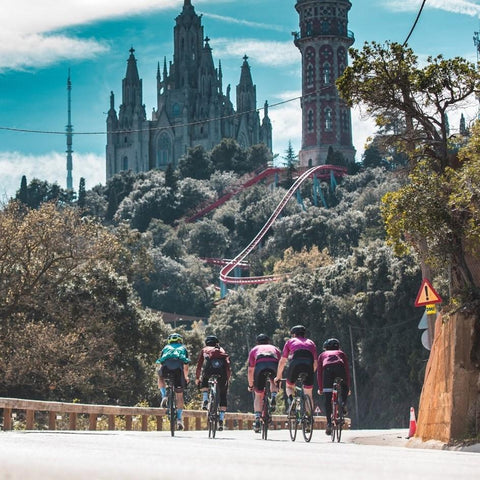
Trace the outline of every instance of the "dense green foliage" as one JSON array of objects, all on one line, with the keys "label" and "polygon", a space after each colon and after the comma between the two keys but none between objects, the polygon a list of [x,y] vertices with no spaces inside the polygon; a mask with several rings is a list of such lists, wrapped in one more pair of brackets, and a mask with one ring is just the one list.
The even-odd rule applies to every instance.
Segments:
[{"label": "dense green foliage", "polygon": [[[208,318],[207,332],[215,332],[232,356],[233,372],[228,408],[248,412],[252,406],[246,383],[246,358],[258,332],[267,332],[281,348],[291,325],[304,322],[319,348],[326,337],[337,336],[356,366],[356,392],[359,408],[357,426],[374,427],[407,425],[409,407],[418,403],[426,351],[422,347],[417,323],[422,313],[412,306],[421,275],[412,257],[397,259],[386,245],[380,208],[382,195],[401,186],[400,176],[382,169],[369,169],[344,179],[334,191],[328,183],[321,184],[330,208],[314,205],[311,181],[302,186],[303,207],[292,198],[258,249],[249,256],[250,274],[289,273],[285,280],[266,285],[231,290],[221,302],[215,287],[218,283],[218,266],[202,262],[202,257],[231,258],[247,245],[267,220],[286,191],[278,185],[259,184],[237,194],[206,217],[192,223],[182,221],[200,206],[215,200],[243,181],[241,171],[215,171],[204,178],[190,178],[186,162],[182,169],[135,174],[125,172],[112,178],[105,186],[86,191],[80,219],[95,227],[95,234],[86,242],[96,246],[98,233],[105,237],[105,253],[101,249],[85,263],[79,262],[71,276],[57,280],[48,313],[33,310],[28,321],[21,312],[10,315],[2,327],[2,345],[23,344],[18,355],[37,355],[42,364],[55,366],[32,383],[29,379],[36,370],[29,361],[16,384],[5,372],[21,359],[17,356],[9,357],[12,346],[0,353],[4,395],[72,400],[134,403],[143,400],[157,405],[153,362],[171,326],[164,325],[160,311]],[[202,321],[184,331],[191,358],[195,360],[205,331]],[[46,207],[53,217],[74,216],[76,203],[69,207],[59,203]],[[18,331],[22,324],[35,329],[38,344],[34,349]],[[191,388],[189,400],[198,400],[198,394]],[[34,352],[49,352],[49,358]],[[75,228],[68,237],[76,238]],[[3,219],[12,207],[6,207]],[[355,414],[352,395],[351,412]],[[323,408],[322,399],[315,400]]]}]

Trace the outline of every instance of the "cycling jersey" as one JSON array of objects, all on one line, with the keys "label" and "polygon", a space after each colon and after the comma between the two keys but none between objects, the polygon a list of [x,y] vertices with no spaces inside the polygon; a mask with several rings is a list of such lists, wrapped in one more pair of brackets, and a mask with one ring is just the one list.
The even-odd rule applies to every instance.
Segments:
[{"label": "cycling jersey", "polygon": [[282,353],[282,357],[287,358],[290,360],[294,357],[296,352],[300,350],[305,350],[311,353],[313,359],[317,358],[317,354],[316,347],[315,343],[311,340],[306,338],[300,337],[293,337],[288,340],[285,344]]},{"label": "cycling jersey", "polygon": [[249,354],[248,363],[248,367],[255,367],[258,363],[269,362],[274,362],[278,363],[281,356],[280,350],[276,347],[272,345],[268,344],[260,344],[251,349]]},{"label": "cycling jersey", "polygon": [[334,373],[327,376],[325,372],[344,372],[344,375],[336,375],[342,377],[346,385],[350,386],[350,376],[348,359],[345,353],[341,350],[324,350],[318,358],[318,367],[317,374],[318,384],[320,388],[325,387],[330,389],[333,385]]}]

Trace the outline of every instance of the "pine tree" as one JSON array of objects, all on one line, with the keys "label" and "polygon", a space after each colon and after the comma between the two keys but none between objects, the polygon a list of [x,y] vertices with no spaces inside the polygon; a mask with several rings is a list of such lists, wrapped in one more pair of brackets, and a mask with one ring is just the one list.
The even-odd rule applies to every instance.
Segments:
[{"label": "pine tree", "polygon": [[86,197],[85,184],[85,180],[82,176],[80,179],[79,186],[78,200],[77,203],[78,207],[83,209],[85,207]]}]

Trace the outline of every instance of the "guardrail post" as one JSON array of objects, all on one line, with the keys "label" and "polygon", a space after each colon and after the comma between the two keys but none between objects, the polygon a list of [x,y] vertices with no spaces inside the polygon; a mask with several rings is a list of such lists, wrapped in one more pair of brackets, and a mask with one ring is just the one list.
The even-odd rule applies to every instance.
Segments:
[{"label": "guardrail post", "polygon": [[10,408],[4,408],[3,411],[3,430],[7,431],[8,430],[12,430],[12,409]]},{"label": "guardrail post", "polygon": [[148,431],[148,415],[142,415],[142,431]]},{"label": "guardrail post", "polygon": [[35,411],[33,410],[26,410],[26,430],[33,430],[34,424],[34,417]]},{"label": "guardrail post", "polygon": [[115,415],[110,414],[109,416],[108,414],[108,429],[111,430],[115,430]]},{"label": "guardrail post", "polygon": [[89,429],[90,431],[94,431],[96,430],[97,422],[97,414],[95,413],[90,413],[89,416]]},{"label": "guardrail post", "polygon": [[49,412],[49,430],[56,430],[56,412],[50,411]]},{"label": "guardrail post", "polygon": [[77,414],[75,413],[69,413],[69,429],[72,430],[76,430],[77,422]]},{"label": "guardrail post", "polygon": [[127,415],[125,416],[126,426],[126,430],[128,431],[132,430],[132,415]]},{"label": "guardrail post", "polygon": [[157,430],[158,431],[162,431],[163,423],[163,416],[156,416]]}]

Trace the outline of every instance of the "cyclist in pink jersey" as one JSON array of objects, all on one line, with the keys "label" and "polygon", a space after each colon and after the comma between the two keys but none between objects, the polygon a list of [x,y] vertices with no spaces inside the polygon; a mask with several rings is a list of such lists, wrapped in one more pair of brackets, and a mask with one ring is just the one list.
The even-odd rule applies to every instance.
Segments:
[{"label": "cyclist in pink jersey", "polygon": [[254,392],[254,411],[255,415],[254,432],[260,433],[260,419],[267,373],[271,373],[271,378],[270,382],[272,395],[271,407],[273,412],[275,410],[276,400],[278,389],[273,380],[276,374],[279,361],[281,356],[281,352],[278,348],[271,344],[268,336],[264,334],[259,334],[256,339],[257,345],[249,351],[248,366],[248,390]]},{"label": "cyclist in pink jersey", "polygon": [[282,356],[279,362],[275,382],[281,380],[284,369],[288,361],[288,366],[286,376],[286,391],[289,403],[292,401],[296,381],[299,375],[304,372],[307,374],[304,384],[304,393],[309,396],[313,404],[313,395],[314,373],[317,368],[317,351],[315,343],[306,337],[306,328],[302,325],[297,325],[291,328],[290,333],[292,337],[285,344],[282,352]]}]

